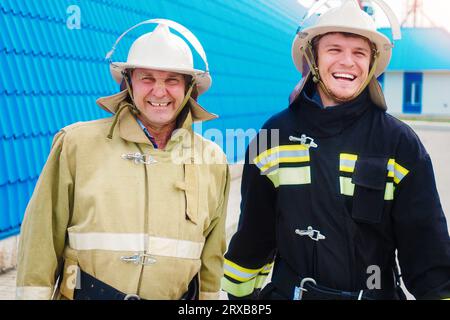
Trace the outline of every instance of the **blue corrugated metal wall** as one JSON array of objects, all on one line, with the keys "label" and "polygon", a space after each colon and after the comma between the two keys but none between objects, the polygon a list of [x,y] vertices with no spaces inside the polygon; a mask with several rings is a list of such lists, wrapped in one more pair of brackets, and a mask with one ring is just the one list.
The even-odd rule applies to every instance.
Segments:
[{"label": "blue corrugated metal wall", "polygon": [[[53,135],[61,128],[70,123],[109,116],[94,104],[97,97],[117,92],[118,88],[110,78],[108,67],[103,58],[115,40],[124,30],[141,21],[156,17],[172,19],[181,23],[193,31],[203,44],[208,55],[214,87],[199,101],[210,110],[220,115],[220,119],[203,125],[203,129],[218,128],[225,135],[228,128],[258,128],[269,115],[286,106],[288,95],[298,77],[290,57],[290,45],[303,9],[293,0],[276,1],[272,0],[132,0],[0,0],[0,57],[1,73],[0,102],[2,110],[0,122],[0,239],[18,233],[25,209],[48,153]],[[72,14],[66,10],[72,5],[78,6],[81,14],[81,29],[69,29],[65,23]],[[143,27],[124,39],[119,46],[116,58],[125,59],[127,49],[136,36],[150,30]],[[233,160],[243,155],[238,153]]]}]

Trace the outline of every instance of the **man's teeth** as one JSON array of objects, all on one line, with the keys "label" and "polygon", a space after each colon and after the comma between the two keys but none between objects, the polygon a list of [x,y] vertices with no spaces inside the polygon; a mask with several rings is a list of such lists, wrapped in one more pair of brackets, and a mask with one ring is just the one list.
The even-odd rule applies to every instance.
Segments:
[{"label": "man's teeth", "polygon": [[344,78],[352,80],[356,79],[355,78],[355,76],[350,74],[340,73],[335,73],[332,75],[336,78]]},{"label": "man's teeth", "polygon": [[161,103],[149,102],[152,106],[160,107],[164,107],[168,106],[168,105],[170,102]]}]

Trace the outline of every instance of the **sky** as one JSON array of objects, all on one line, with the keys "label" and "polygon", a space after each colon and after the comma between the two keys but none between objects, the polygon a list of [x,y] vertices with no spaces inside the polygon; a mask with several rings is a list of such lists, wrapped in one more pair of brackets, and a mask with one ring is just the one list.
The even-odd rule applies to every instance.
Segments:
[{"label": "sky", "polygon": [[[422,11],[425,16],[422,16],[418,17],[418,21],[421,25],[426,26],[432,26],[431,23],[432,23],[436,26],[445,28],[446,30],[450,32],[450,21],[449,17],[450,7],[450,0],[422,0]],[[401,22],[403,21],[406,15],[408,6],[407,7],[407,3],[413,3],[412,0],[390,0],[386,1],[391,7],[394,11]],[[377,25],[382,26],[388,26],[388,22],[381,9],[377,9],[375,6],[375,14]],[[425,18],[426,15],[430,19]]]},{"label": "sky", "polygon": [[[417,20],[421,26],[432,26],[431,22],[436,26],[445,28],[450,33],[450,21],[449,17],[450,9],[450,0],[422,0],[422,11],[430,20],[426,19],[422,14]],[[401,24],[406,16],[408,7],[408,3],[412,4],[414,0],[385,0],[396,14]],[[379,27],[387,27],[389,23],[382,10],[375,5],[375,19]],[[305,6],[310,7],[316,0],[298,0],[299,3]],[[331,0],[329,5],[335,5],[339,4],[340,0]]]}]

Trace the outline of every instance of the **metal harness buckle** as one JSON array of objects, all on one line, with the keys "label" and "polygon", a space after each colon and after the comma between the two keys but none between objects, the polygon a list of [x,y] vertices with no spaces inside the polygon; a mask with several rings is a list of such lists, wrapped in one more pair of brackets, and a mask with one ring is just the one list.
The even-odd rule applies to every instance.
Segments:
[{"label": "metal harness buckle", "polygon": [[158,162],[151,156],[146,154],[142,154],[138,152],[134,152],[136,153],[126,153],[121,155],[121,158],[125,160],[134,160],[134,163],[137,164],[152,164]]},{"label": "metal harness buckle", "polygon": [[295,287],[295,290],[293,300],[302,300],[303,297],[303,293],[308,291],[308,290],[304,288],[305,283],[307,282],[311,282],[315,285],[316,285],[316,281],[312,278],[303,278],[300,283],[300,287]]},{"label": "metal harness buckle", "polygon": [[289,136],[289,140],[295,142],[299,142],[303,145],[315,148],[319,147],[318,146],[314,141],[314,139],[310,137],[308,137],[304,134],[302,134],[300,138],[293,136]]},{"label": "metal harness buckle", "polygon": [[295,233],[301,236],[309,236],[312,240],[317,241],[326,239],[326,237],[322,234],[321,234],[319,230],[316,230],[314,229],[310,226],[308,226],[307,230],[301,230],[297,229],[296,228]]},{"label": "metal harness buckle", "polygon": [[128,294],[122,299],[125,300],[141,300],[140,296],[139,296],[135,294]]},{"label": "metal harness buckle", "polygon": [[150,265],[155,263],[156,261],[155,257],[153,255],[142,253],[141,254],[137,253],[137,254],[129,256],[123,256],[119,259],[127,263],[133,263],[137,265],[139,264],[144,265]]}]

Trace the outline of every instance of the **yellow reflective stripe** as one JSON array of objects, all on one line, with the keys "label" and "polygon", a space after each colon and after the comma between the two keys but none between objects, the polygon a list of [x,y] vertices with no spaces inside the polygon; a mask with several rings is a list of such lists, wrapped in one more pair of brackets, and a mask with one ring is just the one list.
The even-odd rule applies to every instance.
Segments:
[{"label": "yellow reflective stripe", "polygon": [[249,295],[253,292],[255,288],[256,278],[254,278],[246,282],[240,283],[235,283],[229,280],[225,277],[223,277],[221,282],[221,286],[223,290],[237,297],[241,297]]},{"label": "yellow reflective stripe", "polygon": [[354,154],[342,153],[340,154],[340,158],[341,160],[345,160],[356,161],[358,157],[358,156]]},{"label": "yellow reflective stripe", "polygon": [[388,167],[388,177],[390,177],[394,178],[394,181],[397,185],[409,172],[409,170],[408,170],[395,161],[395,159],[389,159],[387,167]]},{"label": "yellow reflective stripe", "polygon": [[353,172],[355,167],[355,164],[357,159],[357,155],[351,154],[343,153],[341,154],[340,155],[340,163],[339,170],[345,172]]},{"label": "yellow reflective stripe", "polygon": [[[341,194],[343,194],[349,196],[353,196],[354,194],[355,185],[351,182],[351,178],[347,177],[339,177],[340,179],[340,186]],[[394,195],[395,187],[393,183],[392,182],[388,182],[385,189],[384,200],[392,200],[394,199]]]},{"label": "yellow reflective stripe", "polygon": [[263,267],[263,268],[261,272],[262,273],[269,273],[271,270],[273,266],[274,262],[271,263],[267,264]]},{"label": "yellow reflective stripe", "polygon": [[277,146],[273,148],[267,150],[263,152],[256,157],[254,159],[254,163],[262,162],[261,161],[262,159],[275,153],[282,151],[293,151],[304,150],[308,150],[308,147],[303,145],[284,145],[280,146]]},{"label": "yellow reflective stripe", "polygon": [[394,177],[394,172],[395,160],[393,159],[389,159],[387,166],[388,173],[388,177]]},{"label": "yellow reflective stripe", "polygon": [[[387,161],[387,177],[392,177],[394,181],[397,185],[409,172],[408,170],[396,162],[395,159],[392,158]],[[348,172],[352,173],[354,170],[357,158],[357,155],[352,154],[342,153],[340,156],[340,165],[339,169],[343,172]],[[345,177],[340,177],[340,184],[341,194],[353,196],[354,192],[354,185],[351,181],[351,178]],[[384,197],[385,200],[393,200],[394,198],[395,185],[391,182],[387,182],[386,185]],[[354,162],[353,166],[352,166],[352,161]]]},{"label": "yellow reflective stripe", "polygon": [[354,167],[351,167],[340,165],[339,170],[345,172],[352,172],[354,171]]},{"label": "yellow reflective stripe", "polygon": [[236,280],[243,282],[247,281],[255,277],[263,268],[263,267],[256,269],[250,269],[242,267],[231,261],[227,259],[224,259],[224,274]]},{"label": "yellow reflective stripe", "polygon": [[347,177],[339,177],[340,181],[340,186],[341,194],[343,194],[349,196],[353,196],[354,192],[355,185],[351,182],[351,178]]},{"label": "yellow reflective stripe", "polygon": [[264,284],[268,277],[268,275],[266,274],[264,275],[258,275],[256,278],[255,284],[255,288],[260,289]]},{"label": "yellow reflective stripe", "polygon": [[393,183],[391,182],[387,182],[386,185],[385,191],[384,200],[393,200],[394,198],[394,194],[395,188]]},{"label": "yellow reflective stripe", "polygon": [[278,165],[280,163],[286,163],[305,162],[310,161],[310,157],[308,156],[304,156],[302,157],[282,157],[272,161],[264,165],[260,170],[263,172],[269,169],[274,166]]},{"label": "yellow reflective stripe", "polygon": [[406,169],[396,162],[395,161],[394,170],[394,182],[398,184],[409,172],[410,171]]},{"label": "yellow reflective stripe", "polygon": [[273,262],[265,265],[258,269],[250,269],[242,267],[231,261],[224,258],[224,274],[233,279],[237,280],[241,282],[245,282],[250,280],[255,277],[261,275],[267,275],[272,270]]},{"label": "yellow reflective stripe", "polygon": [[279,168],[272,172],[267,175],[267,176],[272,182],[276,188],[282,185],[290,185],[311,184],[310,166],[305,167],[297,167]]}]

